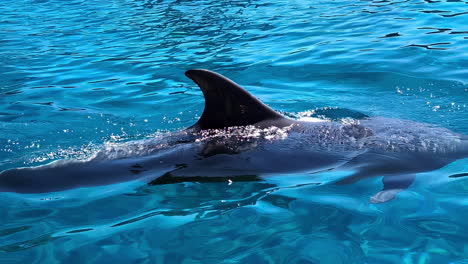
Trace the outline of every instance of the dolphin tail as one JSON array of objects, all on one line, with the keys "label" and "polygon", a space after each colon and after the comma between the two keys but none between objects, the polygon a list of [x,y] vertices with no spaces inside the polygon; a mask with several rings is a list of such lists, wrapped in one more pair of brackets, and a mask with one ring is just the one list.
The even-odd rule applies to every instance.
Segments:
[{"label": "dolphin tail", "polygon": [[184,74],[191,79],[199,86],[203,93],[205,98],[205,107],[202,115],[198,122],[190,128],[199,130],[210,129],[217,129],[235,126],[243,126],[256,124],[266,120],[274,120],[276,126],[284,127],[290,124],[286,118],[261,102],[240,86],[229,79],[217,73],[211,71],[200,69],[189,70]]}]

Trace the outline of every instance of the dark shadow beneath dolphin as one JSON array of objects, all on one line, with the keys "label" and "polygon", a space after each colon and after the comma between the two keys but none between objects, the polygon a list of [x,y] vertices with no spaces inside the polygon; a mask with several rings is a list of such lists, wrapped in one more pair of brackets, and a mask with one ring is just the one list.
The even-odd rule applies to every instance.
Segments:
[{"label": "dark shadow beneath dolphin", "polygon": [[[189,70],[185,74],[200,87],[205,98],[204,110],[198,122],[186,129],[148,140],[136,141],[105,147],[87,161],[66,160],[56,161],[44,166],[13,169],[0,173],[0,191],[7,192],[30,193],[50,192],[130,181],[140,181],[155,185],[192,181],[203,182],[256,180],[272,175],[293,172],[303,172],[312,174],[328,170],[339,170],[353,171],[352,175],[344,179],[336,179],[338,184],[348,184],[370,177],[383,176],[383,189],[371,198],[371,202],[383,202],[393,199],[397,193],[409,187],[418,173],[438,169],[454,161],[468,156],[468,143],[467,137],[436,126],[404,120],[379,117],[369,117],[355,112],[352,117],[309,122],[287,118],[267,106],[231,80],[219,74],[206,70]],[[337,110],[336,117],[344,115]]]}]

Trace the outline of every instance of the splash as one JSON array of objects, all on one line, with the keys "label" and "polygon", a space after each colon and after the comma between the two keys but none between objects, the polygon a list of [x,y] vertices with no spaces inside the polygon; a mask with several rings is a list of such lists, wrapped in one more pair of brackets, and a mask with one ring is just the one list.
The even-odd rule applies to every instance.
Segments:
[{"label": "splash", "polygon": [[216,129],[204,130],[200,132],[200,137],[194,141],[199,142],[210,141],[215,139],[218,140],[233,140],[233,139],[240,142],[244,141],[248,141],[254,139],[265,139],[271,141],[285,139],[288,137],[288,132],[292,127],[293,125],[282,128],[280,128],[273,126],[266,128],[259,128],[251,125],[249,126],[238,126],[230,127],[222,129]]}]

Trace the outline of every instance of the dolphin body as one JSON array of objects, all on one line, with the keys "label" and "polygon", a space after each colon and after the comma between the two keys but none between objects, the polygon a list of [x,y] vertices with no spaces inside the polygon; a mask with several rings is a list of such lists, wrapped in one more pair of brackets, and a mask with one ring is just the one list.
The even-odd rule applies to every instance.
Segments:
[{"label": "dolphin body", "polygon": [[152,139],[105,146],[91,158],[85,161],[71,160],[59,160],[43,166],[12,169],[0,172],[0,192],[39,193],[59,191],[76,188],[103,185],[136,180],[152,184],[161,184],[190,181],[255,180],[270,174],[289,172],[306,172],[311,174],[329,170],[343,170],[352,171],[351,175],[338,180],[336,184],[349,184],[368,177],[383,176],[383,189],[375,194],[369,201],[376,203],[393,199],[397,193],[409,187],[417,173],[438,169],[454,161],[468,156],[468,137],[439,127],[405,120],[378,117],[368,117],[360,120],[346,119],[335,122],[328,121],[310,122],[289,119],[276,112],[258,100],[237,84],[225,77],[212,71],[197,69],[184,73],[201,88],[205,98],[204,112],[196,124],[184,130],[171,133]]}]

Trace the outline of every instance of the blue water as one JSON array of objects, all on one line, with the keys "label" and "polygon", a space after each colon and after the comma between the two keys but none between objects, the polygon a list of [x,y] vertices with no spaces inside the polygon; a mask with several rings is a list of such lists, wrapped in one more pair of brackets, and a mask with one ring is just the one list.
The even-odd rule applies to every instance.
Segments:
[{"label": "blue water", "polygon": [[[203,68],[218,71],[239,83],[273,108],[291,116],[332,108],[351,110],[373,116],[382,116],[435,124],[468,135],[468,2],[464,0],[289,1],[135,0],[86,1],[82,0],[17,0],[0,2],[0,169],[38,165],[65,158],[86,159],[107,142],[119,142],[152,137],[163,132],[181,129],[194,123],[203,110],[203,95],[184,74],[186,69]],[[369,197],[381,189],[381,178],[367,179],[351,185],[315,184],[324,178],[334,178],[333,172],[315,178],[306,174],[281,175],[259,182],[209,183],[183,183],[149,187],[121,184],[34,195],[0,193],[0,263],[369,263],[468,263],[468,178],[447,178],[453,174],[468,172],[468,162],[465,158],[437,170],[419,174],[412,186],[392,201],[382,204],[369,204]]]}]

